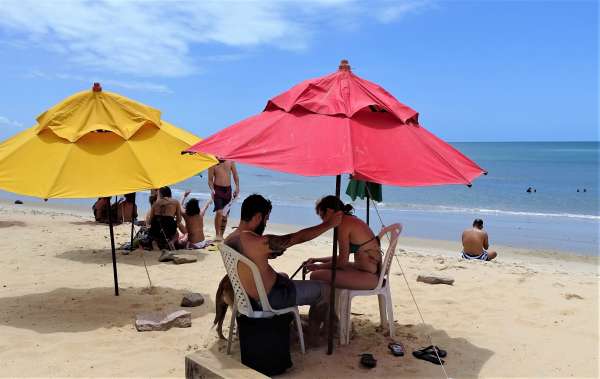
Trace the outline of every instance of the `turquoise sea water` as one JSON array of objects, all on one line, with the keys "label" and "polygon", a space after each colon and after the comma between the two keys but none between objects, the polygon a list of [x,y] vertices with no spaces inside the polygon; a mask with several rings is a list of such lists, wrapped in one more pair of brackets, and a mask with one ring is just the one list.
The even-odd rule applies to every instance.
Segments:
[{"label": "turquoise sea water", "polygon": [[[385,223],[400,221],[405,224],[405,234],[412,236],[436,239],[457,239],[463,229],[469,225],[475,217],[483,218],[493,241],[500,244],[542,249],[575,251],[584,254],[594,255],[598,253],[598,230],[600,223],[599,194],[599,161],[600,147],[598,142],[524,142],[520,143],[453,143],[456,147],[488,171],[488,175],[475,180],[472,187],[456,186],[405,188],[386,186],[383,190],[384,201],[377,206]],[[274,209],[271,218],[273,222],[307,225],[318,222],[313,209],[316,198],[335,192],[335,181],[334,177],[303,177],[265,170],[245,165],[239,165],[242,197],[252,193],[260,193],[274,201]],[[190,188],[198,198],[208,199],[206,175],[199,175],[172,186],[176,193]],[[355,206],[357,215],[364,217],[364,201],[356,200]],[[147,194],[141,194],[139,202],[143,207],[147,204]],[[232,208],[233,217],[239,215],[239,205]],[[376,214],[372,213],[375,230],[379,227]],[[527,193],[526,189],[531,186],[536,189],[536,193]],[[345,176],[342,182],[342,194],[347,183]],[[2,197],[16,198],[12,194],[2,193]],[[342,196],[345,203],[351,200],[346,196]]]},{"label": "turquoise sea water", "polygon": [[[384,186],[384,200],[381,207],[387,209],[457,211],[492,213],[517,213],[580,218],[600,219],[598,188],[598,168],[599,146],[597,142],[562,142],[558,143],[454,143],[456,147],[490,173],[475,180],[473,187],[459,186],[448,186],[405,188]],[[325,177],[309,178],[268,171],[245,166],[240,169],[243,178],[242,191],[268,193],[273,200],[294,205],[314,203],[315,198],[334,191],[334,179]],[[528,186],[535,187],[536,193],[526,193]],[[203,181],[194,178],[190,183]],[[341,186],[345,189],[346,179]]]}]

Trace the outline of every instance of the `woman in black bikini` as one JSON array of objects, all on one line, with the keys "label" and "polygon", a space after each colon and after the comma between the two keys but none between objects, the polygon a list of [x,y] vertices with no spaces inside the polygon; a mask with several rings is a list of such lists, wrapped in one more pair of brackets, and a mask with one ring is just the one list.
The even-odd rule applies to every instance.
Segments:
[{"label": "woman in black bikini", "polygon": [[[352,206],[344,203],[335,196],[330,195],[323,198],[317,202],[316,209],[317,214],[323,219],[335,212],[340,210],[345,212],[341,223],[338,227],[338,238],[339,252],[337,262],[336,287],[341,288],[364,290],[375,288],[378,283],[382,258],[382,253],[380,245],[380,238],[391,228],[399,228],[399,223],[387,227],[378,235],[374,234],[366,223],[352,215]],[[310,279],[331,282],[331,256],[323,258],[310,258],[307,262],[306,267],[311,273]],[[355,255],[352,263],[349,259],[350,255]]]}]

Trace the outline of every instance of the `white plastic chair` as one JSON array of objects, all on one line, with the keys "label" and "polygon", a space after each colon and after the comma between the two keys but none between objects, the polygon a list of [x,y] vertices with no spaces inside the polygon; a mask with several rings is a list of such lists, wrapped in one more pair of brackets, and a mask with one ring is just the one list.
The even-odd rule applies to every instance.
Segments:
[{"label": "white plastic chair", "polygon": [[390,235],[390,242],[382,262],[382,266],[378,284],[373,290],[362,290],[336,289],[337,293],[339,323],[340,344],[344,345],[349,343],[350,335],[350,330],[351,302],[353,297],[377,295],[379,304],[380,320],[382,328],[387,321],[391,338],[394,338],[393,324],[394,322],[392,300],[390,286],[389,273],[392,259],[395,253],[398,238],[400,234],[401,228],[395,228],[388,232]]},{"label": "white plastic chair", "polygon": [[[289,313],[293,313],[296,321],[300,343],[301,350],[304,355],[305,347],[300,316],[299,311],[297,306],[290,307],[282,309],[273,309],[270,305],[259,270],[255,264],[249,259],[225,244],[219,244],[218,246],[229,278],[231,282],[234,292],[234,303],[232,309],[232,314],[229,331],[227,347],[227,354],[230,354],[234,327],[235,329],[236,316],[238,312],[250,318],[270,318],[274,316]],[[249,298],[240,281],[238,274],[238,263],[241,262],[249,267],[253,275],[259,296],[262,311],[257,311],[253,310]]]}]

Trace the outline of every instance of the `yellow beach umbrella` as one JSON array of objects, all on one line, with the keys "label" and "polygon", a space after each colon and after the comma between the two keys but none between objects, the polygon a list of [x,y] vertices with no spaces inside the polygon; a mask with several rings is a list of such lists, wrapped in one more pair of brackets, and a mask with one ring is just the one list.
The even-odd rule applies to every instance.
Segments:
[{"label": "yellow beach umbrella", "polygon": [[[211,155],[182,155],[181,152],[198,142],[199,138],[160,119],[160,111],[114,93],[104,92],[96,82],[92,90],[78,93],[62,101],[39,116],[36,125],[0,143],[0,189],[20,194],[43,198],[88,198],[109,196],[162,187],[184,180],[219,162]],[[113,232],[110,221],[111,240],[116,295],[118,290]]]},{"label": "yellow beach umbrella", "polygon": [[42,198],[84,198],[108,196],[161,187],[184,180],[217,163],[216,159],[209,155],[181,155],[181,151],[200,141],[199,138],[160,119],[159,111],[110,92],[85,91],[71,96],[38,117],[38,125],[22,132],[0,144],[0,188],[7,191]]}]

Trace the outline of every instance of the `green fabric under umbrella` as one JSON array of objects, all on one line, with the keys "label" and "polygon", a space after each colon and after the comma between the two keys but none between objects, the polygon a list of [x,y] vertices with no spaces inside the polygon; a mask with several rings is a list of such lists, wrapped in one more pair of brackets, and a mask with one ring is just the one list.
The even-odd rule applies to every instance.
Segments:
[{"label": "green fabric under umbrella", "polygon": [[[351,178],[346,189],[346,193],[354,202],[358,196],[361,199],[365,199],[368,193],[372,199],[377,202],[382,202],[382,188],[381,184],[356,180]],[[367,185],[369,189],[369,194],[367,191]]]},{"label": "green fabric under umbrella", "polygon": [[354,202],[357,197],[363,199],[367,198],[366,205],[366,222],[368,226],[370,223],[370,209],[369,199],[372,199],[377,202],[382,202],[382,187],[380,183],[367,182],[353,179],[351,177],[347,187],[346,194],[351,197]]}]

